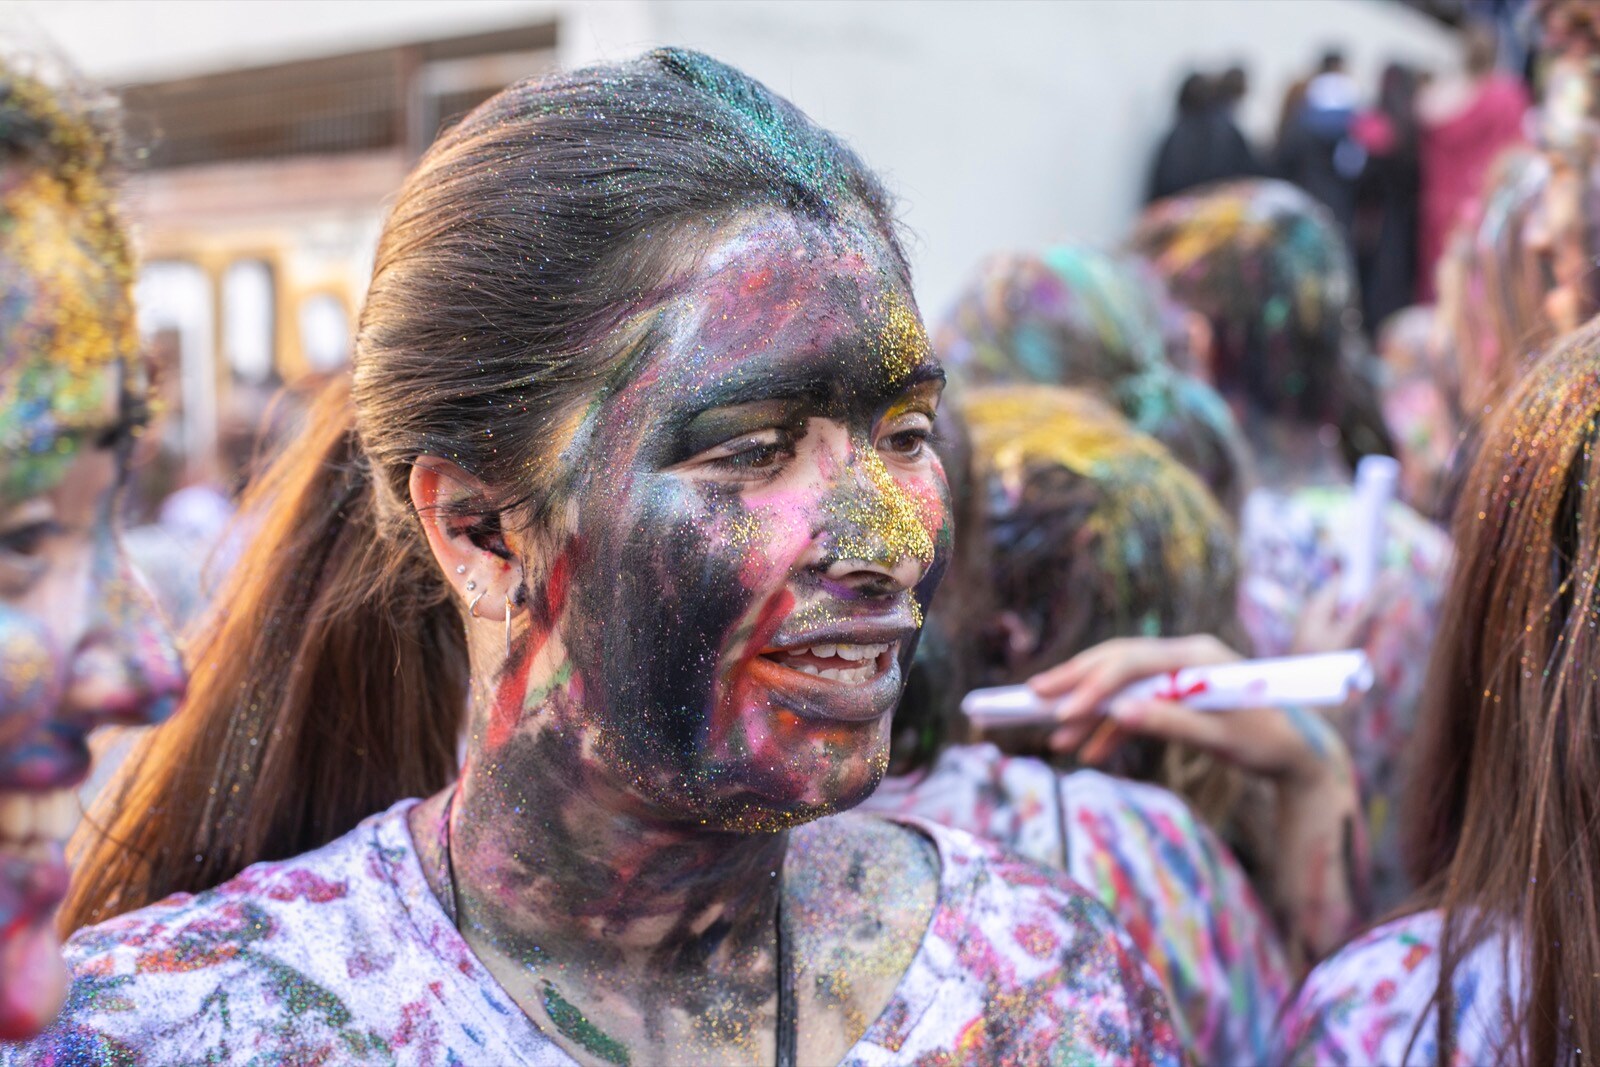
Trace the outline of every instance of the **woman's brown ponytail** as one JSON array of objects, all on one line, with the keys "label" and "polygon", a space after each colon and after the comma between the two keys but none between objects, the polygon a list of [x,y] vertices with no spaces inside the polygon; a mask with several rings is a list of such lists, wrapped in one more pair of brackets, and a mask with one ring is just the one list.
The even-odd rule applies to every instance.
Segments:
[{"label": "woman's brown ponytail", "polygon": [[467,656],[460,614],[410,515],[381,515],[372,480],[356,446],[348,382],[339,379],[317,400],[303,434],[270,466],[245,497],[240,516],[256,530],[195,640],[190,660],[197,664],[184,705],[173,720],[144,739],[73,842],[79,873],[59,920],[65,931],[150,903],[174,891],[199,891],[224,881],[250,862],[290,856],[325,843],[400,798],[430,794],[451,780],[467,691]]}]

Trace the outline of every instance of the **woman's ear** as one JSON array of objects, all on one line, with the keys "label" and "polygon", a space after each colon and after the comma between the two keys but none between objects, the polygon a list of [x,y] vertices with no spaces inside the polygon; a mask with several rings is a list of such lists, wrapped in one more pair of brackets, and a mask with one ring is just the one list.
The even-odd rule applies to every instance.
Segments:
[{"label": "woman's ear", "polygon": [[409,481],[409,495],[431,550],[446,579],[469,608],[469,614],[475,618],[501,620],[514,602],[523,579],[521,562],[507,545],[498,512],[484,510],[491,496],[486,484],[448,460],[423,455],[412,466]]}]

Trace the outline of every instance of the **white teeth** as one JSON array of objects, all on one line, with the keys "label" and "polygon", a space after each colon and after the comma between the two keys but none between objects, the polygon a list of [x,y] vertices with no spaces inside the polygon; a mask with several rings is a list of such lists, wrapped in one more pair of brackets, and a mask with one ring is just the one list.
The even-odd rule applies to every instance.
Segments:
[{"label": "white teeth", "polygon": [[44,841],[63,841],[69,836],[79,820],[80,808],[75,792],[69,788],[39,794],[17,793],[0,793],[0,842],[13,845]]},{"label": "white teeth", "polygon": [[885,644],[821,644],[793,650],[796,654],[807,653],[819,659],[840,658],[854,662],[862,662],[876,659],[891,646]]},{"label": "white teeth", "polygon": [[849,684],[858,684],[870,680],[876,673],[876,665],[872,664],[856,668],[822,668],[806,663],[799,663],[791,665],[798,671],[828,680]]}]

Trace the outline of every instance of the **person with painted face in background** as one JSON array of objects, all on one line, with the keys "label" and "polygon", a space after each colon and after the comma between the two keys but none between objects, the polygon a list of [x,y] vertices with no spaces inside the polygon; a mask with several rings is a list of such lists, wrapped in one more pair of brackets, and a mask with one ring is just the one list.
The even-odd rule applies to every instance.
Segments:
[{"label": "person with painted face in background", "polygon": [[264,523],[219,598],[231,613],[198,650],[194,689],[181,714],[134,756],[104,835],[94,838],[67,921],[105,920],[71,939],[77,992],[58,1026],[9,1060],[44,1064],[78,1052],[228,1062],[421,1059],[469,1063],[1176,1062],[1181,1055],[1158,983],[1124,932],[1082,888],[962,833],[847,813],[885,773],[893,708],[950,546],[948,487],[929,441],[942,384],[915,306],[885,192],[852,152],[757,82],[698,53],[660,49],[639,59],[512,85],[443,134],[404,185],[384,229],[355,347],[352,390],[325,395],[306,435],[243,504]]},{"label": "person with painted face in background", "polygon": [[1600,1042],[1600,842],[1600,687],[1595,670],[1600,599],[1600,461],[1600,324],[1597,320],[1556,345],[1514,388],[1490,419],[1453,519],[1457,558],[1430,667],[1405,820],[1406,861],[1419,889],[1399,917],[1361,936],[1311,973],[1285,1022],[1283,1060],[1290,1063],[1580,1064]]},{"label": "person with painted face in background", "polygon": [[61,843],[79,817],[75,788],[89,771],[88,733],[100,724],[153,722],[168,715],[183,686],[176,650],[119,545],[115,504],[133,437],[144,420],[145,378],[134,328],[131,254],[109,189],[114,141],[96,101],[61,78],[47,79],[19,57],[0,58],[0,1039],[28,1037],[50,1022],[66,993],[67,977],[55,931],[55,914],[68,885]]},{"label": "person with painted face in background", "polygon": [[956,386],[1036,383],[1086,389],[1108,401],[1141,431],[1156,438],[1202,479],[1225,507],[1236,512],[1248,487],[1250,466],[1245,443],[1223,399],[1198,376],[1204,371],[1196,362],[1207,329],[1202,318],[1173,300],[1161,278],[1137,256],[1068,244],[1033,252],[997,252],[979,264],[933,335],[934,347]]},{"label": "person with painted face in background", "polygon": [[1403,504],[1392,502],[1384,517],[1384,545],[1378,581],[1363,603],[1340,605],[1340,581],[1353,493],[1338,426],[1365,393],[1353,279],[1347,251],[1328,213],[1305,193],[1282,182],[1240,182],[1164,202],[1145,211],[1131,243],[1167,280],[1175,296],[1210,322],[1210,378],[1232,407],[1252,448],[1260,485],[1247,496],[1240,527],[1240,616],[1258,656],[1361,645],[1371,658],[1377,682],[1355,705],[1334,717],[1356,765],[1372,852],[1372,916],[1403,900],[1407,888],[1395,825],[1405,756],[1422,692],[1424,666],[1435,632],[1449,554],[1448,536]]}]

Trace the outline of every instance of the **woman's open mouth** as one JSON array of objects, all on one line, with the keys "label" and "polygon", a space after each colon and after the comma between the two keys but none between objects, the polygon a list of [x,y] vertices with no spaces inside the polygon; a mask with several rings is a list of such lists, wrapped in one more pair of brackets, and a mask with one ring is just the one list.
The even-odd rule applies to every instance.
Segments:
[{"label": "woman's open mouth", "polygon": [[827,643],[773,650],[762,653],[763,657],[783,667],[846,686],[856,686],[868,684],[888,670],[894,661],[897,643],[854,644]]},{"label": "woman's open mouth", "polygon": [[23,858],[44,858],[71,834],[79,818],[80,807],[75,788],[61,788],[40,792],[0,792],[0,853]]}]

